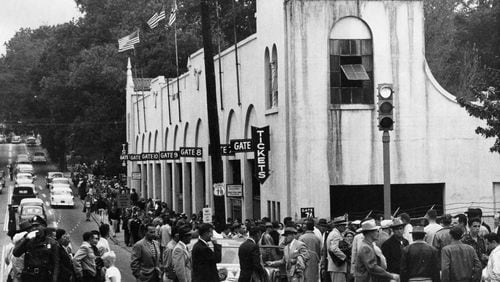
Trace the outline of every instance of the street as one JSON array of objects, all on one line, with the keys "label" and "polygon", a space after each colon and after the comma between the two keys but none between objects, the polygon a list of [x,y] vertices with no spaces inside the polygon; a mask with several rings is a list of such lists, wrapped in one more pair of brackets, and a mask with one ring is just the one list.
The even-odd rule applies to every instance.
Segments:
[{"label": "street", "polygon": [[[89,222],[85,221],[85,214],[82,212],[83,206],[73,186],[73,190],[75,195],[75,208],[51,208],[49,199],[50,194],[46,186],[45,178],[48,171],[58,171],[57,167],[48,160],[47,164],[34,164],[36,178],[35,183],[38,193],[38,197],[44,201],[47,209],[47,223],[49,227],[61,228],[66,230],[71,235],[71,244],[74,254],[82,242],[82,234],[87,231],[94,230],[98,230],[98,216],[93,216],[93,220]],[[1,255],[1,262],[0,273],[1,281],[6,281],[7,274],[5,260],[7,246],[11,240],[7,235],[8,227],[8,206],[13,188],[14,182],[10,181],[8,171],[6,165],[14,163],[18,154],[28,153],[32,155],[37,151],[43,150],[40,146],[32,147],[27,147],[26,144],[0,144],[0,168],[5,170],[5,176],[6,184],[3,192],[0,196],[0,245],[2,246]],[[123,232],[114,240],[108,239],[111,248],[117,255],[116,265],[121,272],[123,281],[134,281],[130,268],[130,251],[124,247],[123,240]],[[117,243],[121,240],[121,245]]]}]

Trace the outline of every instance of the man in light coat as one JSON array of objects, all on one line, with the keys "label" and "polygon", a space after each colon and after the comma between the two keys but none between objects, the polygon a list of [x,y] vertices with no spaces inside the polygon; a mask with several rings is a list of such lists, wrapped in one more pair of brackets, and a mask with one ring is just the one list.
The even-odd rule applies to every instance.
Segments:
[{"label": "man in light coat", "polygon": [[296,240],[295,237],[297,233],[297,229],[293,227],[286,227],[282,236],[286,237],[285,238],[284,257],[280,260],[270,262],[266,262],[267,265],[277,267],[275,266],[285,265],[287,278],[289,282],[306,282],[304,275],[307,265],[309,258],[309,253],[306,246],[303,242]]},{"label": "man in light coat", "polygon": [[319,270],[321,247],[321,240],[315,234],[313,230],[315,228],[313,220],[308,220],[305,227],[306,229],[305,233],[299,237],[299,241],[301,241],[305,243],[310,255],[310,258],[305,273],[305,281],[315,281],[313,282],[319,281]]},{"label": "man in light coat", "polygon": [[347,257],[339,248],[339,242],[343,240],[342,234],[345,230],[345,221],[341,218],[336,218],[333,222],[334,227],[327,237],[326,244],[327,252],[328,266],[327,270],[329,273],[332,281],[338,282],[342,282],[346,281],[347,263],[344,263],[340,265],[335,264],[331,256],[334,255],[341,260],[345,261]]},{"label": "man in light coat", "polygon": [[172,254],[172,264],[176,274],[178,282],[190,282],[191,280],[192,265],[191,256],[187,246],[190,242],[192,237],[192,233],[190,228],[187,226],[183,226],[179,231],[179,241],[174,248]]}]

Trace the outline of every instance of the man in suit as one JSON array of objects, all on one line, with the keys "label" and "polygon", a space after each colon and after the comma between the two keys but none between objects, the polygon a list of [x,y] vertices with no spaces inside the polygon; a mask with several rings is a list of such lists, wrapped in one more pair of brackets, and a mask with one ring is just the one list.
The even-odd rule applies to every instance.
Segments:
[{"label": "man in suit", "polygon": [[172,263],[178,282],[190,282],[192,269],[191,262],[191,255],[189,251],[187,246],[190,242],[192,237],[192,233],[189,226],[184,226],[179,228],[178,235],[179,233],[179,240],[175,246],[172,252]]},{"label": "man in suit", "polygon": [[245,242],[240,245],[238,252],[239,259],[241,272],[240,271],[239,282],[250,282],[252,279],[253,274],[258,277],[265,277],[266,273],[264,268],[261,263],[260,249],[256,242],[257,242],[261,235],[261,231],[259,227],[255,226],[252,226],[249,231],[249,238]]},{"label": "man in suit", "polygon": [[392,223],[391,227],[393,231],[393,235],[382,244],[382,252],[385,257],[387,261],[387,270],[388,272],[400,274],[400,269],[402,249],[410,244],[405,238],[403,238],[405,226],[408,226],[401,219],[395,218]]},{"label": "man in suit", "polygon": [[407,282],[411,280],[418,279],[423,282],[440,282],[439,261],[437,249],[428,244],[424,239],[427,233],[423,226],[414,226],[412,231],[413,243],[403,249],[401,259],[400,278],[401,282]]},{"label": "man in suit", "polygon": [[222,248],[214,239],[212,242],[214,246],[214,250],[211,249],[208,244],[211,240],[213,232],[213,226],[207,223],[203,223],[198,228],[199,238],[198,242],[194,246],[192,252],[192,263],[193,267],[192,278],[192,282],[215,282],[220,281],[216,264],[221,262],[222,252],[221,254]]},{"label": "man in suit", "polygon": [[286,265],[286,273],[288,281],[301,282],[305,281],[304,273],[309,259],[309,253],[305,244],[302,242],[295,239],[297,233],[297,229],[293,227],[286,227],[282,236],[286,237],[285,238],[284,257],[280,260],[265,263],[270,266],[275,266]]},{"label": "man in suit", "polygon": [[131,261],[131,269],[138,282],[160,282],[160,274],[161,276],[160,267],[161,257],[160,246],[156,238],[156,227],[152,224],[148,224],[146,233],[144,238],[135,243],[132,250]]}]

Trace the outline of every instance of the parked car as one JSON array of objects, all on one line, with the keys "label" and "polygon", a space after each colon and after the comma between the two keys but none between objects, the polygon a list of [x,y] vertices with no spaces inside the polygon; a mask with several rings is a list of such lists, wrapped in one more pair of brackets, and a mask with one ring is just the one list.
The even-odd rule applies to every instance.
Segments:
[{"label": "parked car", "polygon": [[[222,258],[221,262],[217,264],[217,268],[219,273],[219,277],[220,281],[238,281],[240,273],[240,267],[238,254],[239,246],[246,240],[242,239],[218,239],[216,243],[221,244],[222,248]],[[273,267],[265,266],[266,274],[267,272],[268,277],[267,281],[276,282],[280,281],[280,273],[279,268]],[[190,250],[197,241],[197,239],[193,239],[190,243]]]},{"label": "parked car", "polygon": [[23,184],[14,187],[11,199],[11,204],[14,209],[17,209],[22,199],[29,198],[35,198],[38,196],[37,195],[34,184]]},{"label": "parked car", "polygon": [[30,136],[26,138],[26,145],[31,147],[32,146],[37,146],[37,141],[35,137],[34,136]]},{"label": "parked car", "polygon": [[0,134],[0,144],[3,144],[7,142],[7,139],[5,135]]},{"label": "parked car", "polygon": [[46,157],[44,152],[35,152],[33,156],[33,163],[46,163],[47,161]]},{"label": "parked car", "polygon": [[74,198],[73,194],[72,189],[66,186],[60,185],[55,185],[53,189],[51,190],[51,194],[50,196],[51,202],[50,202],[52,207],[59,206],[74,207]]},{"label": "parked car", "polygon": [[48,172],[46,179],[46,187],[49,188],[50,184],[54,178],[60,178],[64,177],[64,174],[61,172]]},{"label": "parked car", "polygon": [[33,174],[34,173],[34,169],[32,164],[29,164],[24,163],[20,164],[17,164],[16,169],[16,173],[23,173],[21,172],[29,173]]},{"label": "parked car", "polygon": [[24,205],[31,206],[40,206],[45,207],[43,200],[39,198],[25,198],[23,199],[22,199],[19,205],[19,209],[21,209]]},{"label": "parked car", "polygon": [[36,205],[32,206],[28,205],[24,205],[23,207],[18,209],[19,218],[18,222],[21,222],[29,220],[35,216],[39,216],[43,218],[46,222],[47,218],[46,213],[44,208],[45,207]]},{"label": "parked car", "polygon": [[16,163],[19,164],[29,164],[31,163],[31,159],[29,155],[27,154],[18,154],[17,157]]},{"label": "parked car", "polygon": [[71,183],[69,179],[68,178],[60,177],[58,178],[53,178],[49,186],[50,191],[51,190],[56,186],[58,186],[63,185],[68,187],[71,188]]},{"label": "parked car", "polygon": [[29,184],[33,184],[35,178],[31,173],[27,173],[22,172],[18,173],[17,173],[15,177],[15,183],[16,185]]},{"label": "parked car", "polygon": [[13,135],[15,136],[12,136],[11,141],[12,144],[20,144],[21,142],[21,137],[17,135]]}]

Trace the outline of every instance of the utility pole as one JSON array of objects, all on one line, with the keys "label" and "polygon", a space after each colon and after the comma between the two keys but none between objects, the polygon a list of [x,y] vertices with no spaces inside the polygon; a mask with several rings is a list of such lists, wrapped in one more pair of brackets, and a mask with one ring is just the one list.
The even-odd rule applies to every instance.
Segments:
[{"label": "utility pole", "polygon": [[[223,166],[220,149],[220,140],[218,114],[217,104],[215,71],[214,67],[210,21],[209,8],[209,4],[210,0],[200,0],[201,16],[203,42],[204,52],[205,74],[206,85],[207,105],[208,122],[209,128],[209,133],[211,160],[212,182],[215,184],[224,182],[223,177]],[[221,224],[225,223],[225,207],[224,196],[214,196],[214,208],[215,222]]]},{"label": "utility pole", "polygon": [[384,130],[382,138],[383,146],[383,167],[384,189],[383,187],[384,195],[384,218],[391,218],[391,192],[390,169],[390,136],[388,130]]}]

